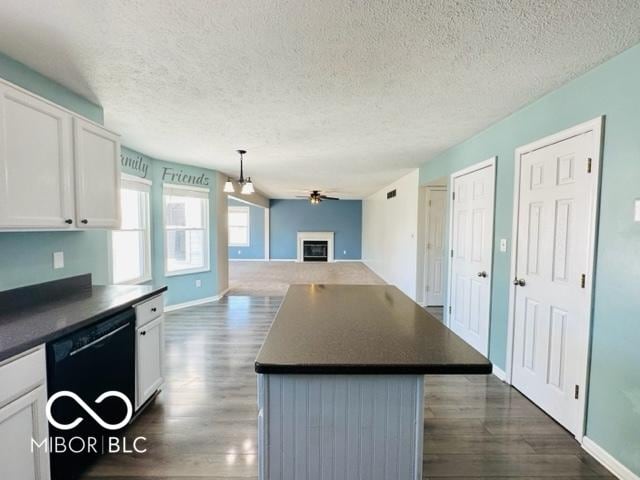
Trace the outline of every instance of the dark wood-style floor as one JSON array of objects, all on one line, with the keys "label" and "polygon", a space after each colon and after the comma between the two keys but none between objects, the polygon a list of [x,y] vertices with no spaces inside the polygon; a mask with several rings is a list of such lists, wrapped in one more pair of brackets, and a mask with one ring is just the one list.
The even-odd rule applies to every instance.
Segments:
[{"label": "dark wood-style floor", "polygon": [[[156,401],[126,433],[127,437],[146,435],[148,451],[143,454],[106,455],[87,473],[86,478],[135,479],[190,479],[209,480],[257,478],[256,377],[253,368],[253,361],[281,301],[281,297],[230,296],[214,303],[166,314],[166,385]],[[610,477],[607,471],[588,455],[570,435],[519,393],[492,376],[427,376],[426,383],[424,478],[516,478],[520,479],[555,478],[572,479]]]}]

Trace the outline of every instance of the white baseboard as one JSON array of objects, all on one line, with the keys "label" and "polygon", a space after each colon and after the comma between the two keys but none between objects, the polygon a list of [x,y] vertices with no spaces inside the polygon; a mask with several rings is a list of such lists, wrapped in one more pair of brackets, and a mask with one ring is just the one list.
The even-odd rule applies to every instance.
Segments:
[{"label": "white baseboard", "polygon": [[270,258],[269,261],[272,262],[297,262],[297,259],[280,259]]},{"label": "white baseboard", "polygon": [[229,290],[228,288],[219,294],[214,296],[204,298],[190,301],[178,304],[169,305],[165,306],[164,311],[166,312],[170,312],[190,307],[204,304],[209,303],[220,300]]},{"label": "white baseboard", "polygon": [[360,259],[334,259],[334,263],[341,262],[348,262],[355,263],[353,262],[362,263],[362,260]]},{"label": "white baseboard", "polygon": [[609,453],[589,438],[585,436],[582,440],[582,445],[583,449],[595,458],[615,476],[622,480],[640,480],[640,477],[634,473],[616,459]]},{"label": "white baseboard", "polygon": [[492,373],[502,381],[505,382],[506,380],[506,372],[505,372],[501,369],[495,365],[493,365],[492,368]]},{"label": "white baseboard", "polygon": [[249,258],[228,258],[229,263],[230,262],[265,262],[269,260],[262,258],[255,258],[257,259]]}]

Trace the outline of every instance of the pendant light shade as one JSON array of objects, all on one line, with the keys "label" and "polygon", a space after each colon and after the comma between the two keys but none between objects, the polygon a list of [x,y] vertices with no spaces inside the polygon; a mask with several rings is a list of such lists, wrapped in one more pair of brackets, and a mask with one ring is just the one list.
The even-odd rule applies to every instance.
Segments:
[{"label": "pendant light shade", "polygon": [[248,177],[245,183],[242,188],[242,194],[251,194],[255,192],[255,190],[252,182],[250,177]]},{"label": "pendant light shade", "polygon": [[226,193],[234,193],[235,191],[235,189],[231,180],[232,179],[228,177],[227,180],[224,185],[223,191]]}]

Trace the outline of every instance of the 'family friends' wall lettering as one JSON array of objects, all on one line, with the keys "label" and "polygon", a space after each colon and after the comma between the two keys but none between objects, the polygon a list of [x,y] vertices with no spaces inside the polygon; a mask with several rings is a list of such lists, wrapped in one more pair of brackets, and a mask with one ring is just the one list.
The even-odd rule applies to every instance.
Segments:
[{"label": "'family friends' wall lettering", "polygon": [[176,170],[170,167],[163,167],[162,181],[166,181],[174,183],[196,185],[201,185],[205,186],[209,185],[209,178],[203,173],[199,175],[193,175],[184,173],[182,170]]},{"label": "'family friends' wall lettering", "polygon": [[149,165],[141,155],[131,156],[125,153],[121,153],[121,164],[123,168],[127,168],[133,170],[143,178],[146,178],[147,176]]}]

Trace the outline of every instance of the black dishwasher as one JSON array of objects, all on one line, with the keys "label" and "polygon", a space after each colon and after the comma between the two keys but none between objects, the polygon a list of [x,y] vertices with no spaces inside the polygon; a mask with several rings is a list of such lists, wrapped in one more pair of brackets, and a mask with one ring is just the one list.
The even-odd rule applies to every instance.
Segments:
[{"label": "black dishwasher", "polygon": [[[51,403],[50,436],[55,440],[59,436],[58,444],[63,446],[50,451],[52,480],[72,480],[79,477],[98,455],[104,453],[108,437],[122,435],[119,431],[126,427],[114,431],[112,426],[117,425],[127,418],[130,406],[134,406],[135,378],[135,314],[132,307],[125,311],[74,332],[47,345],[48,395],[50,399],[59,392],[63,392]],[[120,392],[130,401],[129,407],[123,398],[109,394],[97,404],[96,400],[102,395],[111,391]],[[86,404],[102,422],[103,426],[80,404],[78,399]],[[58,424],[59,428],[52,423],[52,419]]]}]

